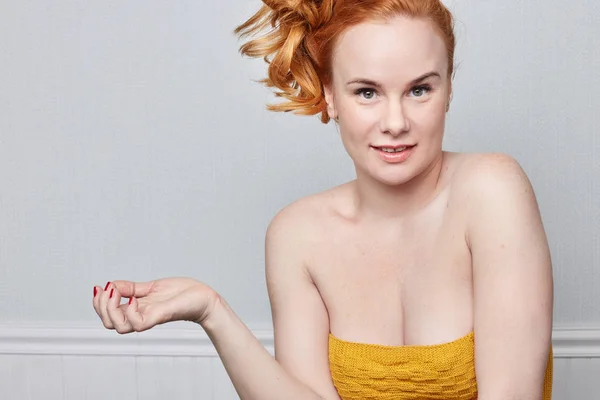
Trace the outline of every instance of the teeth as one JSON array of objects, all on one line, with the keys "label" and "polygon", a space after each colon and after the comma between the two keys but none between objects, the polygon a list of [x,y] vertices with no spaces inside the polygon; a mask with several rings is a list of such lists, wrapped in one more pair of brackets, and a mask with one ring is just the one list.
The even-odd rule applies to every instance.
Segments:
[{"label": "teeth", "polygon": [[403,147],[395,149],[387,148],[381,148],[382,151],[390,153],[399,152],[400,152],[406,149],[406,147]]}]

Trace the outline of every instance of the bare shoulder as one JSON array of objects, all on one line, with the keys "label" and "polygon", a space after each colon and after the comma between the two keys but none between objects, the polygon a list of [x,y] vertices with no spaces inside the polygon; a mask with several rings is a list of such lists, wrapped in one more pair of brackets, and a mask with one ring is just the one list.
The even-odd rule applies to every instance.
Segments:
[{"label": "bare shoulder", "polygon": [[310,195],[297,200],[281,209],[273,218],[270,223],[267,230],[267,241],[276,240],[277,237],[284,239],[286,238],[295,240],[297,246],[305,240],[309,240],[314,239],[316,234],[321,231],[323,227],[334,215],[338,213],[344,200],[344,192],[347,191],[347,183],[325,191]]},{"label": "bare shoulder", "polygon": [[297,200],[281,209],[271,220],[267,229],[265,237],[265,263],[267,278],[267,285],[269,290],[282,274],[286,274],[285,280],[294,277],[312,282],[310,268],[312,255],[316,254],[323,237],[330,229],[331,223],[345,201],[348,184],[344,184],[319,193],[313,194]]},{"label": "bare shoulder", "polygon": [[543,234],[542,222],[539,207],[531,181],[522,167],[514,157],[503,153],[465,153],[460,156],[452,179],[455,194],[465,212],[467,241],[470,247],[474,244],[470,239],[480,226],[489,222],[493,215],[511,215],[510,219],[503,221],[497,221],[498,224],[511,223],[515,218],[540,226],[538,233]]},{"label": "bare shoulder", "polygon": [[513,157],[504,153],[463,153],[461,157],[455,176],[455,182],[473,193],[472,190],[476,190],[476,193],[494,191],[501,185],[511,185],[522,189],[531,188],[531,184],[527,175],[517,160]]},{"label": "bare shoulder", "polygon": [[458,187],[457,191],[467,209],[474,212],[482,209],[478,206],[485,206],[484,209],[490,210],[496,207],[509,207],[514,206],[533,207],[537,209],[537,203],[531,181],[518,161],[513,157],[504,153],[466,153],[461,155],[453,177],[453,186]]}]

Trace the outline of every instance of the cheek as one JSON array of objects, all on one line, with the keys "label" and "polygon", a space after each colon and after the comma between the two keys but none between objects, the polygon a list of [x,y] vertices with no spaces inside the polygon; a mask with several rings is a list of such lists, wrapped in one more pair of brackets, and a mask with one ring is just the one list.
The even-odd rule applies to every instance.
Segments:
[{"label": "cheek", "polygon": [[344,132],[349,141],[363,138],[371,133],[375,123],[376,125],[378,119],[376,110],[362,107],[350,101],[339,104],[338,111],[340,129]]},{"label": "cheek", "polygon": [[368,134],[378,123],[380,115],[380,111],[375,107],[370,107],[358,104],[354,101],[348,100],[341,103],[338,108],[339,112],[340,122],[347,129],[355,133],[355,135]]},{"label": "cheek", "polygon": [[350,111],[340,115],[339,128],[340,137],[343,145],[347,153],[355,160],[364,149],[366,145],[370,144],[373,130],[372,123],[364,113]]},{"label": "cheek", "polygon": [[412,122],[412,128],[417,129],[419,133],[426,134],[429,136],[435,136],[443,134],[445,124],[446,114],[445,104],[432,104],[432,107],[425,107],[417,112]]}]

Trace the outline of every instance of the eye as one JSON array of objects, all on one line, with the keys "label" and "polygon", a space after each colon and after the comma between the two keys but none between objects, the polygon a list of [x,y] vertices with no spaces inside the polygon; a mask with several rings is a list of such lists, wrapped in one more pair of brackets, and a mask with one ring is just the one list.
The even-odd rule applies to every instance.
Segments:
[{"label": "eye", "polygon": [[423,96],[431,91],[431,87],[428,85],[419,85],[421,86],[417,86],[411,89],[411,93],[416,97],[423,97]]},{"label": "eye", "polygon": [[374,89],[366,88],[362,88],[355,91],[355,94],[362,97],[363,99],[367,100],[371,100],[376,97],[376,92]]}]

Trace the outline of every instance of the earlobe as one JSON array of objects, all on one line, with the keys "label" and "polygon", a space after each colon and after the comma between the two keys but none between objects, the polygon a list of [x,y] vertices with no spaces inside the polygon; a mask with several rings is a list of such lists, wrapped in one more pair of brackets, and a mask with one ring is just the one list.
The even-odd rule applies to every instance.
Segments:
[{"label": "earlobe", "polygon": [[325,86],[324,89],[325,100],[327,105],[327,113],[329,117],[330,118],[337,121],[337,113],[335,109],[334,98],[332,88],[329,86]]},{"label": "earlobe", "polygon": [[446,112],[448,112],[450,108],[450,104],[452,100],[452,96],[453,96],[452,92],[451,92],[448,98],[446,108]]},{"label": "earlobe", "polygon": [[334,107],[332,105],[328,104],[327,107],[327,112],[329,117],[337,122],[338,121],[338,117]]}]

